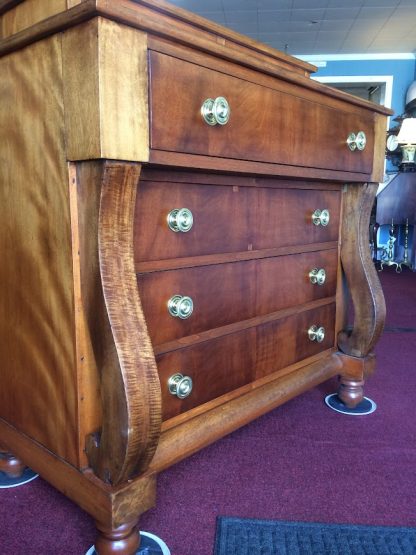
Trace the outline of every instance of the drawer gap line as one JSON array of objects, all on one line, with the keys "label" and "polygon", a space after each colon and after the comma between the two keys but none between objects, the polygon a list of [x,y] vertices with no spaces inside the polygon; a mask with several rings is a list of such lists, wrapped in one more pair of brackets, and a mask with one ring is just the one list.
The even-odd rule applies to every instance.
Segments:
[{"label": "drawer gap line", "polygon": [[243,251],[231,253],[223,253],[162,260],[140,262],[136,262],[135,266],[137,274],[143,274],[161,271],[186,268],[212,265],[269,258],[313,252],[329,250],[338,248],[337,240],[332,242],[316,243],[304,245],[288,246],[269,249],[265,249],[249,251]]},{"label": "drawer gap line", "polygon": [[194,345],[222,337],[254,327],[269,323],[304,312],[320,308],[335,302],[335,296],[331,296],[326,298],[281,310],[223,326],[185,337],[154,346],[154,353],[156,357],[160,356],[169,352],[190,347]]}]

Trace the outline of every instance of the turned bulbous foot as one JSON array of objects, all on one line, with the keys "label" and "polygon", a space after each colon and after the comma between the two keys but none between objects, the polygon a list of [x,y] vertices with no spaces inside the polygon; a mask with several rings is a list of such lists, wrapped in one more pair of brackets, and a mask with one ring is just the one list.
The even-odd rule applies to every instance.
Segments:
[{"label": "turned bulbous foot", "polygon": [[352,378],[342,377],[341,376],[338,391],[338,396],[341,401],[350,409],[354,408],[363,400],[364,396],[364,380],[356,379]]},{"label": "turned bulbous foot", "polygon": [[98,534],[95,544],[95,551],[100,555],[135,555],[140,545],[140,535],[136,527],[137,522],[133,523],[124,524],[116,528],[112,528],[104,526],[99,523],[96,523]]},{"label": "turned bulbous foot", "polygon": [[20,478],[22,475],[26,467],[18,458],[11,454],[6,452],[1,449],[0,452],[0,471],[5,473],[9,478]]}]

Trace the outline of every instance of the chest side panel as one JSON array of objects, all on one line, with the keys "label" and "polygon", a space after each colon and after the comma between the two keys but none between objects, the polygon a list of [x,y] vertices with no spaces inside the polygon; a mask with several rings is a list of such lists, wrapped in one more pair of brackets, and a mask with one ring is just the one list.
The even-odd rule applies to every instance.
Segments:
[{"label": "chest side panel", "polygon": [[0,196],[3,209],[0,238],[0,251],[4,262],[0,270],[0,361],[2,380],[0,391],[0,416],[26,434],[67,460],[76,463],[76,394],[75,390],[73,296],[70,221],[68,197],[68,182],[64,149],[62,87],[60,38],[56,36],[1,59],[0,152]]}]

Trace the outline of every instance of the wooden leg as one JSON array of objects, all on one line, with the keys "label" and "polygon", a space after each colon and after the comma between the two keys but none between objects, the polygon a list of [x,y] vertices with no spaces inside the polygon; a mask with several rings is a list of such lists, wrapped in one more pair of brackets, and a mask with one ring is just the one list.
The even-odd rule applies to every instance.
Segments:
[{"label": "wooden leg", "polygon": [[151,474],[115,490],[108,488],[108,499],[102,499],[99,509],[100,516],[95,516],[95,507],[90,513],[94,518],[98,534],[94,545],[95,551],[98,555],[135,555],[139,548],[141,539],[137,525],[141,514],[156,505],[156,474]]},{"label": "wooden leg", "polygon": [[338,393],[339,399],[349,408],[355,408],[363,399],[364,395],[364,391],[363,387],[365,382],[365,378],[374,372],[375,364],[375,355],[372,353],[366,357],[358,358],[339,353],[339,356],[343,364],[343,368],[340,377]]},{"label": "wooden leg", "polygon": [[338,394],[339,399],[349,408],[355,408],[363,399],[364,395],[364,391],[363,387],[365,383],[363,379],[359,379],[351,378],[347,376],[341,376],[339,385]]},{"label": "wooden leg", "polygon": [[10,453],[0,443],[0,471],[5,473],[9,478],[17,478],[21,477],[26,467],[20,460]]},{"label": "wooden leg", "polygon": [[132,523],[127,523],[115,528],[108,527],[104,526],[97,522],[96,523],[98,535],[95,545],[95,550],[98,555],[135,555],[139,547],[140,541],[140,536],[137,527],[137,523],[136,521]]}]

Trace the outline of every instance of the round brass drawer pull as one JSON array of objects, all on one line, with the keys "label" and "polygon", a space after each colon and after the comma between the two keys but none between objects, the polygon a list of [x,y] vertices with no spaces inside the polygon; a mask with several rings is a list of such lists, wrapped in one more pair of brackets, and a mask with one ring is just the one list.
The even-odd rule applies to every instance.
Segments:
[{"label": "round brass drawer pull", "polygon": [[309,273],[309,278],[311,283],[315,285],[322,285],[325,283],[326,277],[326,273],[325,269],[321,268],[322,269],[314,268]]},{"label": "round brass drawer pull", "polygon": [[364,132],[360,130],[357,134],[353,133],[350,133],[347,139],[347,144],[348,146],[351,151],[355,151],[357,149],[360,151],[364,150],[366,146],[366,136]]},{"label": "round brass drawer pull", "polygon": [[321,210],[317,209],[312,215],[312,220],[314,225],[319,226],[319,225],[326,226],[327,226],[330,220],[330,214],[328,210],[326,209]]},{"label": "round brass drawer pull", "polygon": [[173,395],[176,395],[179,399],[183,399],[189,396],[192,392],[193,384],[191,377],[182,375],[181,373],[176,373],[169,378],[168,383],[169,392]]},{"label": "round brass drawer pull", "polygon": [[167,218],[167,222],[170,229],[175,232],[188,232],[192,228],[193,224],[193,217],[192,213],[189,209],[185,208],[178,209],[174,209],[168,214]]},{"label": "round brass drawer pull", "polygon": [[310,340],[311,341],[315,341],[319,343],[320,343],[324,340],[325,334],[325,328],[321,326],[321,327],[315,326],[317,325],[312,325],[308,330],[308,336]]},{"label": "round brass drawer pull", "polygon": [[221,125],[225,125],[229,121],[231,109],[227,101],[224,97],[217,97],[215,100],[210,98],[206,99],[203,103],[201,107],[201,114],[205,122],[209,125],[213,126],[217,124]]},{"label": "round brass drawer pull", "polygon": [[182,319],[186,319],[190,317],[193,311],[193,302],[191,298],[187,296],[178,295],[174,295],[169,299],[168,304],[168,310],[172,317],[176,317]]}]

